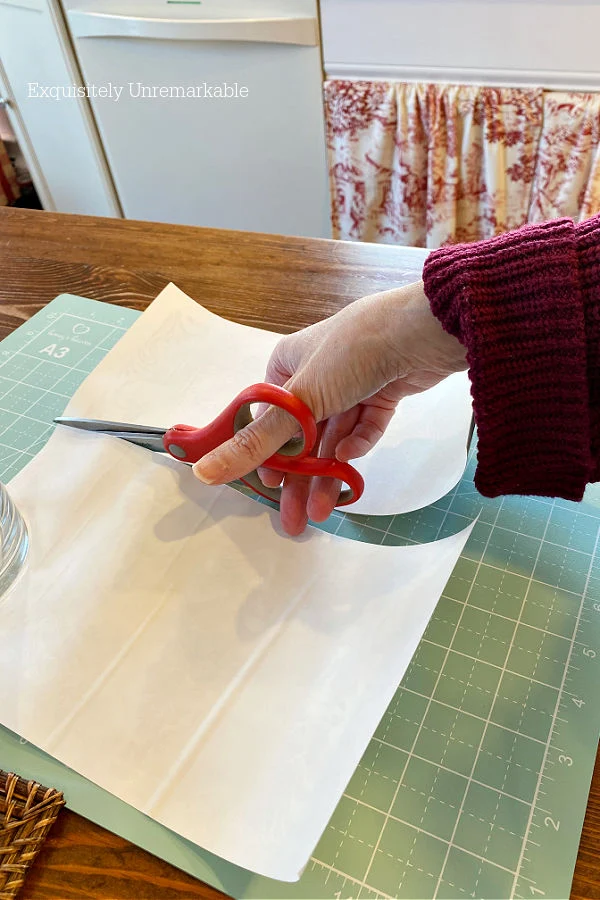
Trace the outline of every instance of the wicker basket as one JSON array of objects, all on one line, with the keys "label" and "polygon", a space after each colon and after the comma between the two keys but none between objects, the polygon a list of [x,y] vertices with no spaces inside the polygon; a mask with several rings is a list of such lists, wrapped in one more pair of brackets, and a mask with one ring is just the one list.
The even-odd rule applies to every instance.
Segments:
[{"label": "wicker basket", "polygon": [[16,896],[24,881],[27,872],[64,804],[63,794],[54,789],[48,789],[32,781],[26,781],[14,774],[5,772],[0,769],[0,900],[11,900]]}]

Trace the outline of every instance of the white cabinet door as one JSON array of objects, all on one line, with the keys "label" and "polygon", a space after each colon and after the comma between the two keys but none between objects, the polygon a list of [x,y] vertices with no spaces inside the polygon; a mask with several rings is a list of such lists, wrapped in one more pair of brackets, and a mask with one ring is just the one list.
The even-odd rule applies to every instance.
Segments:
[{"label": "white cabinet door", "polygon": [[81,84],[79,72],[73,58],[60,12],[51,0],[0,0],[0,79],[5,82],[2,95],[7,96],[9,117],[31,172],[43,205],[47,209],[63,212],[120,217],[120,209],[88,103],[85,98],[61,99],[40,96],[43,88]]},{"label": "white cabinet door", "polygon": [[200,5],[169,5],[151,0],[101,0],[66,0],[67,19],[86,83],[110,90],[110,95],[90,98],[123,210],[126,217],[223,228],[322,237],[331,235],[329,195],[322,95],[322,74],[316,11],[307,15],[308,4],[290,0],[235,0],[207,0]]}]

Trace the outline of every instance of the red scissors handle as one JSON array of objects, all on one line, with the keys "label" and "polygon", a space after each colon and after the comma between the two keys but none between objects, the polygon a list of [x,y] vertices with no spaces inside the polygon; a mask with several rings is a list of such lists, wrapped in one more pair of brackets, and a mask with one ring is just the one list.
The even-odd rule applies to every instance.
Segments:
[{"label": "red scissors handle", "polygon": [[[332,459],[313,457],[309,455],[317,440],[317,428],[313,414],[304,402],[282,387],[265,383],[258,383],[250,386],[241,392],[213,422],[202,428],[182,424],[174,426],[166,431],[163,440],[164,450],[177,459],[193,463],[231,438],[234,434],[252,421],[250,406],[254,403],[264,403],[276,406],[290,413],[300,425],[302,437],[291,439],[275,454],[265,461],[264,466],[282,472],[293,472],[310,476],[328,477],[345,482],[349,488],[341,493],[337,506],[347,505],[360,497],[364,489],[364,481],[358,471],[348,464]],[[258,494],[279,503],[281,488],[272,489],[264,486],[257,473],[252,472],[242,480]]]},{"label": "red scissors handle", "polygon": [[193,464],[203,456],[227,441],[236,433],[252,421],[250,406],[254,403],[264,403],[276,406],[290,413],[297,421],[302,432],[302,438],[292,438],[269,461],[287,462],[291,456],[296,460],[300,460],[307,456],[314,446],[317,436],[317,429],[313,414],[305,403],[285,389],[276,385],[259,383],[252,385],[240,392],[221,414],[208,425],[202,428],[182,424],[176,425],[166,431],[162,442],[166,451],[176,458]]},{"label": "red scissors handle", "polygon": [[[287,473],[297,473],[302,475],[326,477],[332,478],[346,484],[347,488],[342,490],[336,503],[336,507],[344,506],[353,503],[360,498],[364,490],[364,480],[358,471],[348,463],[328,458],[306,457],[301,460],[289,459],[282,463],[272,461],[276,457],[272,457],[264,463],[264,467]],[[257,472],[253,471],[241,480],[255,492],[267,499],[279,503],[281,495],[281,488],[267,488],[260,479]]]}]

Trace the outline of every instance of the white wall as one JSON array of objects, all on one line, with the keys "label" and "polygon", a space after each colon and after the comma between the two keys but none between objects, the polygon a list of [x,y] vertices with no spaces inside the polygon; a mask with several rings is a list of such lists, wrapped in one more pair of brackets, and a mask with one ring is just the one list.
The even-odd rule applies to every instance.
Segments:
[{"label": "white wall", "polygon": [[541,85],[547,87],[600,90],[600,0],[321,0],[321,7],[325,68],[330,77],[378,77],[402,80],[472,82],[513,85]]}]

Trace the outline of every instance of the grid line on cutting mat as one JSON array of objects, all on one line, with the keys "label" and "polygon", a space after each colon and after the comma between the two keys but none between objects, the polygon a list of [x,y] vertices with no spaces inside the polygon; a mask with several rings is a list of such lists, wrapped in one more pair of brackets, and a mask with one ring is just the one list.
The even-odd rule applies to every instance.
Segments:
[{"label": "grid line on cutting mat", "polygon": [[[394,794],[385,820],[382,827],[379,837],[373,851],[365,877],[367,878],[374,861],[381,842],[390,813],[396,801],[402,782],[411,759],[412,753],[416,746],[424,725],[427,715],[430,710],[433,700],[433,696],[442,676],[443,669],[450,652],[450,645],[449,645],[443,662],[438,672],[431,696],[428,700],[424,711],[423,718],[419,725],[411,747],[406,760],[405,765]],[[410,859],[413,855],[413,852],[416,844],[419,827],[417,827],[417,834],[413,837],[413,842],[408,852],[408,856],[406,860],[406,867],[400,879],[398,887],[400,889],[404,880]],[[465,603],[455,627],[454,635],[460,626],[461,619],[467,607]],[[418,826],[421,826],[429,803],[429,799]],[[440,873],[436,891],[439,886],[445,864],[445,860]],[[453,834],[448,843],[448,853],[452,845]],[[436,775],[432,786],[432,791],[437,783],[438,775]],[[454,730],[453,726],[449,736],[450,740]],[[444,763],[445,751],[440,762]],[[459,818],[462,811],[462,805],[458,814]]]},{"label": "grid line on cutting mat", "polygon": [[[469,777],[468,779],[467,786],[458,815],[454,830],[450,838],[447,852],[443,867],[436,885],[435,893],[437,894],[442,880],[442,876],[446,866],[450,850],[454,846],[454,838],[458,828],[464,805],[475,770],[490,721],[489,714],[485,721],[485,724]],[[510,642],[505,662],[501,670],[503,674],[507,671],[506,665],[513,647],[515,638],[521,618],[522,613],[527,597],[528,591],[531,585],[531,578],[530,578],[525,592],[518,618],[516,622]],[[489,844],[498,813],[500,802],[500,793],[499,798],[492,816],[491,827],[489,836],[483,852],[484,862],[485,862]],[[515,730],[515,734],[518,734],[524,717],[529,696],[533,683],[532,678],[527,693],[525,701],[523,704],[517,728]],[[503,791],[515,748],[516,738],[514,737],[511,751],[507,761],[507,768],[505,772],[504,779],[499,790]],[[496,692],[492,701],[491,708],[492,709],[498,697],[502,679],[501,675],[496,688]],[[537,564],[539,557],[539,553],[549,525],[550,519],[548,519],[546,525],[540,544],[536,561]],[[473,888],[475,894],[479,884],[479,880],[482,870],[480,866]],[[498,509],[497,521],[501,508],[501,504]],[[464,607],[465,609],[468,602],[468,596]],[[524,841],[524,834],[520,839]],[[485,556],[485,550],[482,558]]]},{"label": "grid line on cutting mat", "polygon": [[[599,508],[540,498],[482,499],[473,488],[474,453],[460,484],[429,508],[400,516],[370,517],[335,513],[323,528],[344,537],[394,545],[436,540],[461,529],[480,515],[406,674],[346,790],[299,883],[289,885],[256,878],[239,891],[239,897],[401,897],[422,898],[567,896],[597,743],[600,706],[595,689],[600,642],[600,580],[598,549]],[[51,432],[50,424],[83,379],[133,320],[135,313],[91,301],[60,297],[0,346],[0,467],[6,480],[39,450]],[[66,333],[76,325],[88,343],[72,342]]]}]

